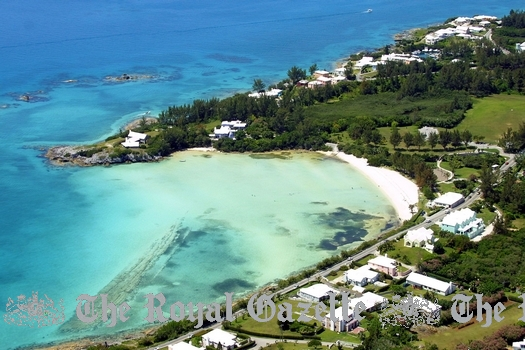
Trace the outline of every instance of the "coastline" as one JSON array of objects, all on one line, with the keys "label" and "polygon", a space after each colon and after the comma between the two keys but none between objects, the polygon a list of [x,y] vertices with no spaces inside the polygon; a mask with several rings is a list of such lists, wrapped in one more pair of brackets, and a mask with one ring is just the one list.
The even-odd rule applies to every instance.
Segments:
[{"label": "coastline", "polygon": [[418,186],[410,180],[399,173],[390,169],[374,167],[368,165],[368,160],[364,158],[357,158],[356,156],[342,152],[318,152],[328,156],[335,157],[347,163],[364,175],[372,182],[378,186],[394,208],[401,222],[412,218],[413,214],[410,209],[410,205],[417,205],[419,194]]}]

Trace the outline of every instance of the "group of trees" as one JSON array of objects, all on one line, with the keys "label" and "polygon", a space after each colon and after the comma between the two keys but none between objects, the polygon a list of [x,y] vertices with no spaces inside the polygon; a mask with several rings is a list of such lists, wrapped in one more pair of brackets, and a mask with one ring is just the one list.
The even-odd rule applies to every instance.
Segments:
[{"label": "group of trees", "polygon": [[463,145],[467,146],[474,138],[472,134],[468,129],[461,132],[457,129],[452,131],[445,130],[439,133],[431,132],[428,136],[419,132],[412,134],[411,132],[407,132],[402,135],[396,125],[393,125],[391,135],[389,141],[394,146],[394,150],[402,141],[408,150],[412,146],[417,146],[419,151],[424,146],[428,144],[432,150],[439,143],[445,151],[450,143],[455,149]]},{"label": "group of trees", "polygon": [[516,153],[524,148],[525,144],[525,122],[523,122],[519,125],[517,132],[510,128],[505,132],[499,140],[497,144],[505,150],[505,152],[512,153]]}]

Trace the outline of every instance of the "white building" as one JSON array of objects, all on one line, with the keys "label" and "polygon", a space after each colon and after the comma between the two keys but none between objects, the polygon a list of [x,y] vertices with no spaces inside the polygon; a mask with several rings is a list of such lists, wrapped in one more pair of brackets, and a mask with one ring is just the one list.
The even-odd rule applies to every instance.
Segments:
[{"label": "white building", "polygon": [[344,272],[345,280],[346,282],[357,286],[362,287],[366,286],[367,284],[371,284],[379,280],[379,273],[371,270],[367,264],[357,269],[352,269]]},{"label": "white building", "polygon": [[426,136],[424,137],[427,139],[428,139],[431,133],[439,134],[439,130],[435,128],[431,127],[428,127],[426,126],[419,129],[418,128],[418,132]]},{"label": "white building", "polygon": [[513,342],[512,345],[512,350],[521,350],[525,349],[525,340],[524,340],[517,342]]},{"label": "white building", "polygon": [[[236,335],[227,332],[221,329],[215,329],[210,332],[202,336],[202,343],[203,347],[210,346],[217,348],[220,342],[222,349],[226,350],[230,350],[234,348],[237,344],[236,339],[237,339]],[[185,348],[181,350],[186,350]]]},{"label": "white building", "polygon": [[454,292],[456,288],[452,282],[447,283],[427,276],[413,272],[408,275],[406,281],[407,283],[417,288],[420,288],[434,292],[445,296]]},{"label": "white building", "polygon": [[431,202],[430,206],[435,206],[447,208],[453,208],[464,202],[464,198],[461,194],[453,192],[448,192]]},{"label": "white building", "polygon": [[389,61],[398,61],[406,63],[409,63],[413,61],[422,62],[424,61],[417,56],[413,56],[410,54],[400,54],[392,53],[390,54],[381,56],[381,62],[377,62],[383,64]]},{"label": "white building", "polygon": [[248,95],[250,97],[259,98],[262,96],[270,97],[274,97],[276,98],[282,95],[282,90],[273,88],[273,89],[263,92],[255,92]]},{"label": "white building", "polygon": [[385,255],[386,256],[378,256],[374,258],[369,260],[368,263],[369,268],[382,272],[391,276],[397,276],[398,273],[397,268],[398,264],[396,260],[389,258]]},{"label": "white building", "polygon": [[337,320],[336,321],[332,320],[329,313],[325,316],[323,324],[324,327],[332,331],[339,332],[347,332],[352,330],[359,326],[359,321],[353,318],[353,310],[349,308],[347,313],[349,320],[348,322],[344,320],[343,313],[343,309],[344,308],[340,307],[334,310],[334,315]]},{"label": "white building", "polygon": [[183,341],[176,344],[168,345],[168,350],[201,350],[201,349]]},{"label": "white building", "polygon": [[473,238],[480,234],[484,231],[485,227],[483,220],[481,218],[477,218],[475,212],[469,208],[466,208],[453,212],[444,217],[440,225],[440,228],[445,231],[460,235],[464,235],[470,238]]},{"label": "white building", "polygon": [[323,70],[316,70],[313,75],[314,75],[315,78],[322,77],[320,76],[329,77],[330,73],[330,72]]},{"label": "white building", "polygon": [[349,300],[349,307],[352,311],[355,310],[358,303],[361,302],[365,305],[366,312],[370,312],[385,308],[388,304],[388,300],[384,297],[371,292],[366,292],[360,297]]},{"label": "white building", "polygon": [[516,52],[520,53],[521,52],[525,52],[525,42],[521,43],[517,43],[516,46]]},{"label": "white building", "polygon": [[434,234],[432,230],[424,227],[422,227],[416,230],[409,230],[404,237],[404,245],[408,247],[418,247],[423,248],[431,252],[433,251],[433,246],[435,241]]},{"label": "white building", "polygon": [[242,123],[241,121],[237,120],[233,121],[224,121],[222,122],[220,127],[218,128],[214,128],[214,133],[209,135],[209,136],[216,139],[224,138],[228,137],[230,138],[234,138],[237,131],[240,130],[244,129],[246,127],[246,123]]},{"label": "white building", "polygon": [[324,284],[320,283],[306,288],[301,288],[299,292],[298,291],[298,296],[303,299],[316,302],[319,302],[330,298],[330,293],[334,293],[336,296],[340,292]]},{"label": "white building", "polygon": [[145,143],[147,139],[149,136],[146,134],[135,132],[129,130],[129,133],[124,142],[120,143],[125,147],[128,148],[136,148],[140,147],[141,144]]}]

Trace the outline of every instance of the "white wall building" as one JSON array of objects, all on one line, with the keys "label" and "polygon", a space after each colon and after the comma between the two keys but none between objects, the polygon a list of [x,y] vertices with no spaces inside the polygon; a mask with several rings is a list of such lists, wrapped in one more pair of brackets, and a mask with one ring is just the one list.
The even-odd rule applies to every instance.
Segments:
[{"label": "white wall building", "polygon": [[[222,349],[226,350],[230,350],[234,348],[237,344],[236,339],[237,339],[236,335],[227,332],[221,329],[215,329],[210,332],[202,336],[202,343],[203,347],[210,346],[217,348],[220,342]],[[187,349],[182,349],[185,350]]]},{"label": "white wall building", "polygon": [[378,256],[374,258],[369,260],[368,263],[369,268],[385,273],[391,276],[397,276],[398,273],[397,268],[398,264],[396,260],[389,258],[385,255],[386,256]]},{"label": "white wall building", "polygon": [[464,235],[470,238],[473,238],[480,234],[484,231],[485,227],[483,220],[481,218],[477,218],[475,212],[469,208],[466,208],[453,212],[444,217],[440,225],[440,228],[445,231],[460,235]]},{"label": "white wall building", "polygon": [[464,196],[458,193],[452,192],[447,192],[430,203],[430,206],[434,206],[448,208],[453,208],[464,202]]},{"label": "white wall building", "polygon": [[516,46],[516,52],[520,53],[521,52],[525,52],[525,42],[521,43],[517,43]]},{"label": "white wall building", "polygon": [[363,287],[370,283],[371,284],[379,280],[379,273],[371,270],[367,264],[357,269],[352,269],[344,272],[345,280],[346,282],[357,286]]},{"label": "white wall building", "polygon": [[456,288],[452,282],[447,283],[427,276],[413,272],[408,275],[406,282],[411,285],[417,288],[420,288],[434,292],[445,296],[454,292]]},{"label": "white wall building", "polygon": [[384,297],[374,293],[370,292],[366,292],[360,297],[349,300],[349,307],[352,311],[355,310],[358,303],[361,302],[364,304],[367,312],[370,312],[385,308],[388,304],[388,300]]},{"label": "white wall building", "polygon": [[426,136],[425,137],[427,140],[428,138],[431,133],[435,133],[435,134],[439,135],[439,130],[435,128],[431,127],[428,127],[426,126],[419,129],[418,128],[418,132]]},{"label": "white wall building", "polygon": [[128,148],[136,148],[140,147],[141,144],[145,143],[147,139],[149,136],[146,134],[135,132],[129,130],[129,133],[124,142],[120,143],[125,147]]},{"label": "white wall building", "polygon": [[525,340],[524,340],[517,342],[513,342],[512,345],[512,350],[521,350],[525,349]]},{"label": "white wall building", "polygon": [[239,120],[234,120],[236,121],[222,121],[221,126],[218,128],[214,128],[214,133],[209,135],[209,136],[216,139],[224,138],[228,137],[230,138],[234,138],[236,132],[245,128],[246,127],[246,123],[244,123]]},{"label": "white wall building", "polygon": [[434,234],[432,230],[424,227],[422,227],[416,230],[409,230],[404,237],[404,245],[408,247],[418,247],[423,248],[431,252],[433,251],[433,246],[435,241]]},{"label": "white wall building", "polygon": [[429,315],[434,319],[439,319],[442,307],[441,306],[421,297],[417,296],[412,296],[414,297],[406,297],[402,299],[401,298],[401,303],[406,303],[410,302],[414,304],[419,306],[418,309]]},{"label": "white wall building", "polygon": [[330,297],[330,293],[334,293],[336,296],[340,292],[324,284],[320,283],[306,288],[301,288],[298,293],[298,296],[303,299],[311,301],[318,302],[329,299]]}]

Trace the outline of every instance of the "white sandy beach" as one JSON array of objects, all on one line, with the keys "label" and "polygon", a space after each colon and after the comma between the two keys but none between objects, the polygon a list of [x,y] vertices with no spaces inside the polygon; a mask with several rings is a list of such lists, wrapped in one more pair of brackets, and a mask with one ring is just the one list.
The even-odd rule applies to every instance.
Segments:
[{"label": "white sandy beach", "polygon": [[346,154],[343,152],[333,153],[335,152],[319,152],[328,155],[334,155],[338,158],[350,164],[376,184],[383,192],[387,197],[396,211],[400,220],[409,220],[413,215],[410,210],[409,205],[418,203],[418,186],[410,180],[399,173],[390,169],[374,167],[368,165],[368,160],[364,158],[358,158],[353,155]]}]

